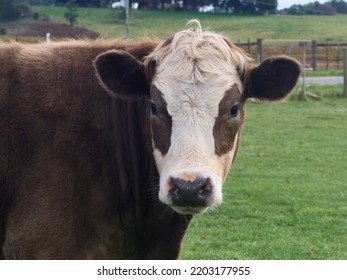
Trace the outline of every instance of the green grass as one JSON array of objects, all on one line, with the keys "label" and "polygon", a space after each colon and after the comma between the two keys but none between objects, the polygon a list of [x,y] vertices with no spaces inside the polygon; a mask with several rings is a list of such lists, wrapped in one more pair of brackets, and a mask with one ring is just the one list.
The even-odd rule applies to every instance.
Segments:
[{"label": "green grass", "polygon": [[[247,116],[241,146],[236,160],[224,186],[224,203],[213,211],[199,216],[194,219],[188,232],[181,255],[181,259],[347,259],[347,128],[347,98],[332,98],[325,95],[322,100],[300,101],[294,97],[285,103],[277,104],[259,104],[248,102],[246,106]],[[335,91],[333,86],[330,90]]]},{"label": "green grass", "polygon": [[343,95],[343,84],[333,85],[312,85],[312,84],[307,87],[307,90],[318,95],[319,96],[323,98],[328,97],[342,97]]},{"label": "green grass", "polygon": [[[306,87],[306,91],[307,91],[316,95],[320,98],[339,98],[343,96],[343,84],[329,85],[322,85],[308,84]],[[291,95],[290,99],[293,100],[299,100],[302,96],[299,94],[302,90],[302,84],[298,84],[295,89],[293,94]],[[308,95],[307,98],[311,98]]]},{"label": "green grass", "polygon": [[[175,31],[183,28],[187,20],[194,18],[200,19],[204,27],[211,27],[213,30],[224,33],[234,41],[246,42],[249,38],[253,41],[258,38],[269,39],[313,39],[319,41],[323,41],[346,42],[346,36],[347,16],[282,16],[278,15],[258,16],[239,16],[227,14],[206,14],[194,12],[153,11],[147,10],[133,10],[130,14],[130,18],[131,22],[129,32],[130,38],[138,38],[150,35],[154,35],[160,38],[167,37]],[[79,8],[78,24],[84,27],[97,31],[105,37],[123,37],[124,33],[124,24],[116,17],[116,21],[111,9]],[[64,14],[65,8],[51,7],[35,7],[35,9],[45,13],[56,19],[64,21]],[[119,10],[114,13],[118,14]]]},{"label": "green grass", "polygon": [[312,77],[329,76],[342,76],[343,74],[343,70],[341,69],[330,69],[328,70],[323,70],[307,71],[306,74],[307,76]]}]

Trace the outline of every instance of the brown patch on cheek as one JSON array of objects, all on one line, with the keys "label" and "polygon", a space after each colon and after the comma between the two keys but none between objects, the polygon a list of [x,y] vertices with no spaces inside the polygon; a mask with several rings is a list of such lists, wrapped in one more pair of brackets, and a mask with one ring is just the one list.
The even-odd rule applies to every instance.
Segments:
[{"label": "brown patch on cheek", "polygon": [[[215,142],[215,151],[218,156],[221,156],[231,151],[233,147],[235,141],[236,141],[235,146],[236,145],[235,149],[237,149],[238,141],[236,138],[237,133],[239,132],[242,125],[243,121],[243,111],[241,102],[238,104],[238,100],[240,99],[241,95],[235,83],[230,90],[226,92],[225,96],[224,96],[219,105],[219,114],[216,119],[215,124],[213,130],[213,134]],[[238,105],[238,111],[236,116],[231,116],[230,111],[233,106],[239,104]],[[238,135],[238,138],[240,136],[240,132]]]},{"label": "brown patch on cheek", "polygon": [[151,96],[157,110],[156,114],[151,113],[150,121],[153,139],[154,143],[154,147],[160,151],[163,155],[167,154],[171,144],[171,140],[172,122],[171,117],[167,110],[167,105],[160,91],[154,86],[153,86],[151,90]]},{"label": "brown patch on cheek", "polygon": [[163,155],[167,154],[171,144],[170,137],[171,139],[171,123],[170,123],[155,116],[151,116],[151,125],[154,144],[155,148],[157,148]]},{"label": "brown patch on cheek", "polygon": [[[223,170],[223,175],[224,181],[227,175],[228,175],[229,169],[231,165],[235,159],[236,155],[238,151],[239,143],[242,129],[241,128],[237,136],[237,139],[235,139],[236,142],[235,151],[233,155],[225,154],[220,158],[223,160],[223,164],[222,164],[224,169]],[[232,156],[233,156],[233,158],[229,158]]]}]

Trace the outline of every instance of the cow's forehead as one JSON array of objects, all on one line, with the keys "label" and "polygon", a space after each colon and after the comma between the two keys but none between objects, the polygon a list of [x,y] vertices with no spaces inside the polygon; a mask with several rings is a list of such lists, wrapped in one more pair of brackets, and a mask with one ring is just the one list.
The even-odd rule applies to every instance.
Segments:
[{"label": "cow's forehead", "polygon": [[[236,67],[232,67],[225,60],[201,59],[194,63],[190,63],[189,58],[181,60],[181,63],[172,64],[167,61],[163,61],[158,67],[156,75],[153,80],[154,86],[160,91],[168,106],[169,113],[174,116],[179,109],[189,108],[204,111],[216,117],[218,110],[218,106],[227,91],[234,87],[239,89],[234,93],[239,95],[243,91],[242,84],[238,71]],[[236,99],[241,97],[237,95]]]},{"label": "cow's forehead", "polygon": [[160,44],[148,58],[156,61],[155,75],[152,81],[155,86],[161,91],[168,104],[173,104],[177,101],[202,102],[203,99],[211,102],[221,100],[224,94],[231,86],[236,84],[240,92],[242,92],[242,84],[240,78],[240,73],[244,72],[247,68],[249,63],[249,58],[239,49],[229,42],[226,38],[219,34],[207,31],[203,31],[199,25],[194,29],[189,29],[181,31]]},{"label": "cow's forehead", "polygon": [[[206,114],[206,117],[211,116],[214,118],[218,115],[218,107],[226,92],[232,88],[237,86],[240,81],[236,76],[233,85],[230,81],[220,86],[216,86],[215,81],[211,79],[211,84],[192,85],[192,84],[181,83],[173,81],[166,83],[159,82],[154,84],[154,87],[158,89],[165,102],[167,105],[167,109],[170,115],[175,117],[180,110],[186,118],[190,112],[198,112]],[[234,92],[234,101],[239,100],[241,96],[239,89]]]}]

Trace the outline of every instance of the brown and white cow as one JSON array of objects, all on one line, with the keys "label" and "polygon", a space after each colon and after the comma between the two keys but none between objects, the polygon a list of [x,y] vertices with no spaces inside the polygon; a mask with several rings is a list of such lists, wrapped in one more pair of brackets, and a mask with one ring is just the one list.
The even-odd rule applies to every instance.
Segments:
[{"label": "brown and white cow", "polygon": [[283,99],[296,84],[301,68],[296,61],[287,57],[276,57],[268,59],[255,68],[250,68],[250,59],[222,35],[202,30],[198,21],[192,21],[188,29],[178,32],[163,42],[147,40],[137,42],[117,41],[72,42],[29,45],[13,43],[0,45],[0,257],[11,259],[78,259],[93,258],[171,259],[178,257],[181,242],[192,216],[222,202],[222,186],[238,148],[244,116],[243,104],[248,97],[271,101]]}]

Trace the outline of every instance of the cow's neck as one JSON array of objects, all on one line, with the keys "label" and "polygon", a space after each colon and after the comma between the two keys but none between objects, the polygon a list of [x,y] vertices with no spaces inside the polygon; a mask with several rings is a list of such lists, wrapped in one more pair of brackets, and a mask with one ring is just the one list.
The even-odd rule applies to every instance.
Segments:
[{"label": "cow's neck", "polygon": [[181,241],[189,224],[190,218],[177,214],[160,202],[158,198],[159,176],[156,169],[152,151],[152,147],[149,123],[148,101],[144,99],[139,101],[122,101],[115,99],[111,99],[110,108],[110,119],[109,126],[111,143],[112,167],[118,171],[113,173],[113,186],[115,190],[115,221],[117,225],[111,238],[113,244],[123,244],[122,248],[113,248],[111,257],[120,258],[177,258]]}]

